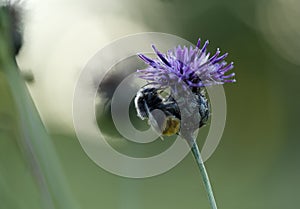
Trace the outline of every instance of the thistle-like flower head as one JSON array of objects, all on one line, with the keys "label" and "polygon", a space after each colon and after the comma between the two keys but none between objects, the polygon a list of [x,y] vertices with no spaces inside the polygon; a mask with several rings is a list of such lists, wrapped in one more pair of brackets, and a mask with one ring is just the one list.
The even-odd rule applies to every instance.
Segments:
[{"label": "thistle-like flower head", "polygon": [[152,59],[142,54],[137,54],[145,63],[149,65],[146,69],[140,70],[137,71],[139,77],[148,81],[153,84],[157,85],[161,88],[175,86],[179,84],[184,84],[194,90],[203,87],[231,82],[235,82],[235,73],[227,74],[227,72],[233,69],[233,62],[228,64],[223,60],[227,57],[228,53],[226,53],[220,56],[220,52],[219,48],[214,55],[210,57],[210,53],[206,51],[209,41],[206,41],[200,49],[201,43],[200,38],[195,48],[194,47],[178,46],[172,50],[168,50],[167,54],[162,54],[153,44],[152,46],[158,58]]}]

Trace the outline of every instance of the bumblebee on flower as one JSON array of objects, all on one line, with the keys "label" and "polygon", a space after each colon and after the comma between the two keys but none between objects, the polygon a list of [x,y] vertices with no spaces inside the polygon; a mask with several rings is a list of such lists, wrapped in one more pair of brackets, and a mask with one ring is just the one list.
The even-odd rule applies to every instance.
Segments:
[{"label": "bumblebee on flower", "polygon": [[[152,47],[158,58],[152,59],[142,54],[137,55],[149,66],[145,69],[137,71],[137,76],[150,82],[138,92],[135,103],[138,115],[141,119],[148,119],[152,117],[151,111],[158,109],[162,111],[166,117],[161,121],[156,120],[156,124],[151,124],[155,129],[159,129],[163,135],[184,134],[193,132],[198,128],[202,126],[207,122],[210,113],[208,101],[205,95],[204,87],[209,86],[235,82],[234,73],[227,74],[233,67],[233,62],[228,64],[223,60],[228,56],[228,52],[220,56],[220,52],[219,48],[212,57],[207,51],[208,42],[207,40],[200,49],[201,43],[200,39],[195,47],[178,46],[172,50],[168,50],[167,54],[162,54],[153,44]],[[184,114],[188,124],[184,123],[179,126],[181,120]],[[169,95],[164,97],[161,94],[169,88]]]}]

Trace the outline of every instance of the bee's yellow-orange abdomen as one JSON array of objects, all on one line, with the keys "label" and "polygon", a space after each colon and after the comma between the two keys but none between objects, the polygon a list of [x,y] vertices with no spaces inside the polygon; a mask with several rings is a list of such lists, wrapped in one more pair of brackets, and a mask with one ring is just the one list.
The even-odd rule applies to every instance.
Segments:
[{"label": "bee's yellow-orange abdomen", "polygon": [[165,125],[162,134],[165,136],[171,136],[178,133],[180,129],[180,120],[174,117],[167,117],[165,121]]}]

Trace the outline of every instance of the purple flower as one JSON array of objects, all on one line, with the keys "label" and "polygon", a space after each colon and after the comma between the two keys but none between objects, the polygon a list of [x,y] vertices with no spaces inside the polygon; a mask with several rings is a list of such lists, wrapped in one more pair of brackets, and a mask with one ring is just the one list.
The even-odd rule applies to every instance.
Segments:
[{"label": "purple flower", "polygon": [[220,52],[219,48],[214,55],[210,57],[210,53],[205,51],[210,41],[205,42],[202,48],[200,48],[201,41],[199,39],[195,48],[191,46],[190,48],[183,46],[184,47],[179,46],[167,52],[167,54],[163,54],[157,50],[153,44],[152,46],[158,58],[154,59],[149,58],[142,54],[137,54],[145,63],[149,65],[146,69],[138,70],[138,77],[139,77],[148,81],[152,84],[157,85],[161,88],[170,86],[171,87],[178,84],[185,84],[193,89],[198,89],[202,87],[227,83],[233,82],[237,81],[233,78],[236,73],[227,74],[227,72],[234,68],[233,63],[228,64],[223,60],[227,57],[228,53],[226,53],[220,56]]}]

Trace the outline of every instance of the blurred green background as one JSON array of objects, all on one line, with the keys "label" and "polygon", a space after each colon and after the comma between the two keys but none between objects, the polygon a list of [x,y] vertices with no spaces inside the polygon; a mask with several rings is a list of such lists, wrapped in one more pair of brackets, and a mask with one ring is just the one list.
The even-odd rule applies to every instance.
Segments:
[{"label": "blurred green background", "polygon": [[[166,14],[164,19],[156,18],[155,12],[152,17],[146,16],[141,20],[155,31],[175,34],[195,43],[198,37],[210,40],[209,50],[214,51],[217,46],[230,54],[228,60],[234,60],[237,83],[224,86],[226,93],[228,113],[226,125],[222,141],[213,155],[206,163],[217,201],[220,209],[292,209],[299,207],[300,182],[299,178],[300,174],[300,89],[299,85],[300,71],[300,62],[295,57],[300,55],[299,38],[300,34],[299,23],[290,19],[289,15],[296,15],[300,12],[297,1],[240,1],[236,0],[220,1],[195,1],[163,0]],[[113,175],[100,168],[89,159],[82,149],[75,135],[66,135],[50,134],[54,144],[73,197],[81,208],[94,209],[98,208],[119,209],[161,209],[170,208],[174,209],[185,208],[194,209],[198,208],[209,209],[208,201],[194,160],[190,154],[173,169],[161,175],[145,179],[129,179]],[[31,169],[30,165],[24,156],[19,140],[18,119],[14,102],[5,76],[1,70],[0,75],[0,209],[38,209],[43,208],[41,193]]]}]

